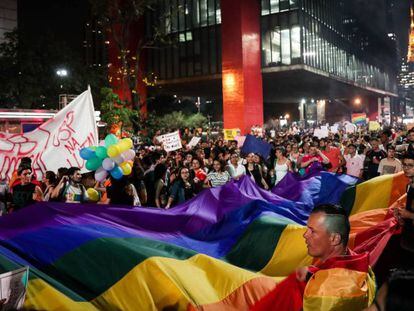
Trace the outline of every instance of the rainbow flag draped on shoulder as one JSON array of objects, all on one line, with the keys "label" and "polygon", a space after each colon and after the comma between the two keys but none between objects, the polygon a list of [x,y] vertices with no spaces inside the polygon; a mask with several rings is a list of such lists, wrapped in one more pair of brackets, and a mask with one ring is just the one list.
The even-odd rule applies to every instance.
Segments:
[{"label": "rainbow flag draped on shoulder", "polygon": [[[143,208],[132,209],[115,206],[44,203],[34,205],[0,219],[0,273],[25,266],[30,266],[29,286],[25,304],[26,309],[50,310],[248,310],[256,305],[276,288],[283,286],[284,282],[280,283],[298,267],[312,264],[303,237],[306,221],[312,208],[319,203],[338,203],[346,189],[355,185],[357,180],[349,176],[341,176],[323,172],[312,174],[303,179],[287,175],[287,182],[271,192],[260,189],[248,177],[218,188],[205,190],[194,199],[170,210]],[[366,222],[354,219],[352,248],[364,252],[381,251],[376,243],[366,243]],[[379,231],[373,231],[369,240],[374,241],[376,237],[386,242],[393,224],[384,216],[375,223],[390,222]],[[359,206],[351,206],[351,212]]]}]

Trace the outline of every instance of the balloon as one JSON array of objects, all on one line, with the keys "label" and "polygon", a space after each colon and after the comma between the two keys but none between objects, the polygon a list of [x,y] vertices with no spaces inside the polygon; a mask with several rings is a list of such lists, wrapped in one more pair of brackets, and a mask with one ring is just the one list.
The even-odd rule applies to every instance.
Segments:
[{"label": "balloon", "polygon": [[129,149],[130,149],[128,144],[127,144],[124,142],[120,141],[117,145],[119,148],[121,153],[125,152]]},{"label": "balloon", "polygon": [[88,160],[94,157],[95,157],[95,153],[92,149],[88,148],[82,148],[79,153],[80,153],[80,157],[85,160]]},{"label": "balloon", "polygon": [[115,162],[111,159],[109,158],[107,158],[103,160],[102,164],[102,168],[106,170],[107,171],[111,171],[115,166]]},{"label": "balloon", "polygon": [[88,160],[87,160],[86,164],[86,168],[91,171],[93,171],[97,169],[101,166],[102,162],[102,159],[95,157]]},{"label": "balloon", "polygon": [[99,192],[95,189],[94,188],[90,188],[85,192],[87,192],[89,200],[90,201],[94,202],[98,202],[100,198]]},{"label": "balloon", "polygon": [[123,175],[130,175],[132,171],[132,168],[130,164],[126,162],[123,162],[120,166],[121,170],[122,168]]},{"label": "balloon", "polygon": [[111,170],[110,173],[113,178],[117,179],[121,179],[123,177],[123,173],[122,169],[118,166],[117,166]]},{"label": "balloon", "polygon": [[100,159],[104,159],[108,157],[107,150],[107,148],[103,146],[99,146],[99,148],[98,146],[95,152],[97,157],[102,158]]},{"label": "balloon", "polygon": [[126,161],[126,163],[129,163],[132,168],[133,166],[133,161],[129,160],[130,161]]},{"label": "balloon", "polygon": [[118,141],[117,137],[116,136],[112,134],[108,134],[105,138],[105,145],[107,148],[112,145],[116,144]]},{"label": "balloon", "polygon": [[89,148],[94,151],[96,151],[96,148],[98,147],[94,146],[90,146]]},{"label": "balloon", "polygon": [[130,160],[134,160],[135,156],[135,151],[132,149],[130,149],[126,151],[123,153],[123,157],[124,155],[125,160],[129,161]]},{"label": "balloon", "polygon": [[119,141],[119,143],[120,145],[125,146],[125,150],[127,150],[133,148],[133,142],[131,138],[125,138]]},{"label": "balloon", "polygon": [[[95,180],[99,182],[101,182],[105,180],[108,174],[108,173],[105,168],[101,167],[99,168],[95,171],[94,177],[95,175]],[[102,165],[103,167],[103,162]]]},{"label": "balloon", "polygon": [[105,146],[105,140],[101,140],[99,143],[99,146]]},{"label": "balloon", "polygon": [[121,152],[118,145],[112,145],[107,148],[107,153],[109,157],[113,158],[118,156]]},{"label": "balloon", "polygon": [[119,165],[125,161],[125,158],[123,154],[118,155],[117,157],[113,158],[113,161],[117,164]]}]

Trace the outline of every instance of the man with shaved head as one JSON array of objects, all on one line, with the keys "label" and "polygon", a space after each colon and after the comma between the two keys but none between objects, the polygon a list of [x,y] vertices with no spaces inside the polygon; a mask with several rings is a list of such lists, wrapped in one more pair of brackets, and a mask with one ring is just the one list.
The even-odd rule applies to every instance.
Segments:
[{"label": "man with shaved head", "polygon": [[357,254],[351,251],[347,246],[349,238],[350,228],[348,217],[342,207],[331,204],[323,204],[315,207],[309,217],[305,233],[303,234],[309,255],[313,257],[313,265],[300,268],[294,273],[290,275],[271,292],[255,305],[252,310],[359,310],[366,308],[373,302],[375,295],[375,279],[369,265],[369,258],[367,253]]}]

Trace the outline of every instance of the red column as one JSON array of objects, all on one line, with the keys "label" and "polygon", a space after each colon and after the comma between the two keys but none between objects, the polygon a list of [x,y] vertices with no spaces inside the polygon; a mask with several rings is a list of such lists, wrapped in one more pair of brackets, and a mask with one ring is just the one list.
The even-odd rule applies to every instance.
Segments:
[{"label": "red column", "polygon": [[[117,44],[114,40],[112,33],[108,32],[107,35],[109,43],[108,50],[108,60],[110,64],[108,72],[111,86],[116,94],[118,94],[121,100],[131,101],[131,93],[127,82],[120,71],[122,65],[119,57],[120,51]],[[133,23],[130,27],[130,40],[127,48],[131,51],[128,60],[132,68],[135,66],[136,60],[131,57],[135,56],[136,47],[138,42],[144,35],[144,22],[143,19],[136,23]],[[147,113],[146,101],[147,97],[147,85],[143,82],[145,67],[146,67],[145,50],[141,55],[141,57],[138,61],[140,62],[138,76],[139,76],[135,90],[139,95],[141,106],[141,112],[145,114]],[[114,31],[121,32],[121,26],[117,26]]]},{"label": "red column", "polygon": [[378,98],[376,97],[368,97],[367,100],[367,117],[368,117],[370,121],[376,121],[378,117],[379,113],[378,108]]},{"label": "red column", "polygon": [[222,77],[223,99],[224,128],[240,128],[243,133],[249,133],[251,125],[263,125],[263,93],[261,69],[260,15],[260,1],[256,0],[221,0],[222,34]]}]

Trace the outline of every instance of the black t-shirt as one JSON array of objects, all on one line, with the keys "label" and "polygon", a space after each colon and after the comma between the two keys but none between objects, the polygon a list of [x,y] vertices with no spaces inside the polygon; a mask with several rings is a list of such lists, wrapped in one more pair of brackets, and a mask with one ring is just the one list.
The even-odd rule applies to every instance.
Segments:
[{"label": "black t-shirt", "polygon": [[372,163],[375,158],[379,161],[380,161],[388,156],[387,155],[385,151],[381,150],[373,151],[375,150],[369,150],[366,155],[366,158],[368,162],[368,177],[371,178],[379,175],[378,170],[379,164]]},{"label": "black t-shirt", "polygon": [[18,210],[31,204],[35,202],[33,199],[33,195],[35,191],[36,185],[32,183],[28,183],[30,184],[24,184],[26,185],[19,184],[13,187],[13,194],[12,196],[13,200],[14,210]]},{"label": "black t-shirt", "polygon": [[128,185],[119,185],[115,184],[107,188],[107,195],[110,200],[111,204],[124,205],[133,206],[134,201],[134,197],[130,196],[126,191],[126,187],[128,187]]}]

